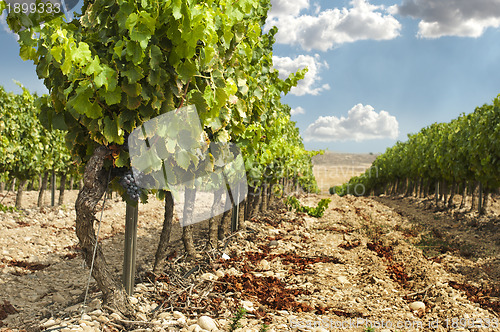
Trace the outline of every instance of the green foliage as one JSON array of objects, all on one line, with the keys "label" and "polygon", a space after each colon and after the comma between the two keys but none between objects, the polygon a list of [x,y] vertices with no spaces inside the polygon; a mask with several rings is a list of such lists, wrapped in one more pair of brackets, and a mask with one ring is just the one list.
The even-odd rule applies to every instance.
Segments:
[{"label": "green foliage", "polygon": [[[473,113],[462,115],[448,123],[436,123],[424,128],[418,134],[409,134],[407,142],[398,142],[392,147],[387,149],[385,153],[377,157],[368,171],[358,177],[354,177],[346,184],[339,188],[332,188],[330,192],[334,192],[340,195],[353,192],[354,186],[363,185],[363,194],[368,194],[372,190],[379,190],[389,183],[400,181],[424,179],[433,183],[443,180],[448,182],[461,183],[465,181],[481,181],[486,189],[494,189],[500,187],[500,124],[500,95],[494,99],[492,104],[486,104],[481,107],[477,107]],[[372,170],[377,170],[375,175]]]},{"label": "green foliage", "polygon": [[15,208],[17,207],[6,206],[0,203],[0,211],[5,212],[19,212],[19,209]]},{"label": "green foliage", "polygon": [[300,204],[300,202],[295,196],[290,196],[285,199],[285,204],[290,211],[293,209],[298,212],[303,212],[313,217],[319,218],[322,217],[325,211],[328,207],[331,200],[329,199],[321,199],[317,206],[315,207],[304,206]]},{"label": "green foliage", "polygon": [[243,307],[239,307],[238,310],[231,319],[233,321],[232,322],[229,327],[229,331],[234,331],[237,329],[242,327],[242,324],[241,326],[240,321],[247,313],[246,309]]},{"label": "green foliage", "polygon": [[0,85],[0,173],[12,178],[17,178],[21,180],[29,180],[48,170],[70,173],[73,168],[70,154],[65,145],[65,132],[55,129],[48,129],[43,126],[43,119],[39,119],[42,100],[45,96],[39,99],[23,87],[23,93],[19,95],[7,92]]},{"label": "green foliage", "polygon": [[259,328],[259,332],[267,332],[269,330],[269,326],[265,324],[262,324],[260,330]]}]

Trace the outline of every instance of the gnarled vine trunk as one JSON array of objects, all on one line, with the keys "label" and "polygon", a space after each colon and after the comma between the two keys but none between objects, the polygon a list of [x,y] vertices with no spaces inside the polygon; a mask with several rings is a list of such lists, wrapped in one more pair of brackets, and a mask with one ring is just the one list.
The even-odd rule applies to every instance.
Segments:
[{"label": "gnarled vine trunk", "polygon": [[473,182],[471,185],[471,207],[470,212],[472,212],[477,209],[478,203],[476,199],[476,193],[479,182]]},{"label": "gnarled vine trunk", "polygon": [[453,208],[454,206],[453,200],[456,192],[456,183],[454,182],[452,182],[450,188],[451,186],[450,193],[447,203],[448,208]]},{"label": "gnarled vine trunk", "polygon": [[64,198],[66,182],[66,175],[64,172],[61,176],[60,183],[60,188],[59,192],[58,205],[63,205],[64,203]]},{"label": "gnarled vine trunk", "polygon": [[[191,223],[193,217],[194,211],[194,206],[196,195],[196,189],[192,189],[186,188],[185,191],[185,199],[183,215],[183,219],[184,223]],[[186,254],[191,259],[196,257],[196,251],[194,246],[193,233],[193,224],[188,225],[183,227],[182,238]]]},{"label": "gnarled vine trunk", "polygon": [[218,230],[218,240],[222,240],[227,237],[231,234],[231,222],[232,214],[233,212],[231,208],[223,213],[220,226]]},{"label": "gnarled vine trunk", "polygon": [[27,181],[28,180],[20,180],[16,197],[16,201],[15,204],[16,208],[21,208],[22,204],[22,200],[23,192],[25,188]]},{"label": "gnarled vine trunk", "polygon": [[265,182],[262,187],[260,205],[260,212],[264,213],[265,212],[267,211],[268,207],[268,184],[269,183]]},{"label": "gnarled vine trunk", "polygon": [[173,222],[174,203],[172,193],[169,191],[165,191],[165,200],[164,221],[162,230],[159,242],[155,256],[155,260],[153,268],[153,273],[158,273],[162,261],[166,258],[167,254],[167,250],[170,239]]},{"label": "gnarled vine trunk", "polygon": [[[97,239],[94,228],[96,206],[103,196],[107,187],[108,173],[103,167],[104,161],[111,152],[105,146],[99,146],[94,152],[92,156],[86,165],[83,177],[83,186],[79,193],[75,204],[76,216],[76,234],[87,266],[90,267],[92,263],[94,247]],[[96,281],[99,289],[103,292],[103,301],[107,304],[129,317],[133,316],[134,311],[129,302],[128,297],[120,280],[116,278],[110,271],[104,256],[101,245],[98,244],[95,257],[92,271],[92,275]]]},{"label": "gnarled vine trunk", "polygon": [[214,199],[213,201],[211,217],[209,221],[209,237],[208,241],[212,248],[218,248],[218,232],[219,224],[221,221],[222,215],[216,215],[216,213],[223,203],[222,198],[224,191],[222,188],[214,192]]},{"label": "gnarled vine trunk", "polygon": [[48,180],[48,176],[49,176],[48,172],[45,172],[43,175],[39,191],[37,206],[40,207],[43,205],[45,192],[47,187]]}]

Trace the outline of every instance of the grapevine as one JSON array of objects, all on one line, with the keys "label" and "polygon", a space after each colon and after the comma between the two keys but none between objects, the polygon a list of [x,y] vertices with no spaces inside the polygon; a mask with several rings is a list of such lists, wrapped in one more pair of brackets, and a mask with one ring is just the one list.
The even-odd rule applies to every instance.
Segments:
[{"label": "grapevine", "polygon": [[[330,189],[330,193],[342,195],[348,194],[365,195],[372,193],[388,193],[409,195],[428,196],[433,192],[437,203],[441,199],[449,198],[445,202],[449,208],[453,203],[453,196],[460,191],[463,197],[461,206],[468,190],[473,193],[478,185],[479,191],[478,211],[483,214],[482,204],[486,202],[488,193],[500,187],[500,175],[498,171],[500,166],[500,95],[494,99],[492,104],[486,104],[475,109],[472,113],[462,115],[448,123],[436,123],[424,128],[419,133],[408,135],[407,142],[397,142],[394,146],[389,148],[373,162],[372,167],[360,176],[351,178],[349,182],[340,187]],[[355,192],[355,187],[361,188]]]},{"label": "grapevine", "polygon": [[[311,152],[306,151],[294,122],[290,121],[290,107],[281,103],[281,96],[289,92],[305,74],[306,68],[282,80],[273,66],[272,54],[277,28],[272,28],[266,35],[262,32],[270,5],[270,0],[221,1],[183,1],[85,0],[80,15],[68,23],[63,18],[9,13],[7,20],[10,28],[19,35],[20,57],[34,62],[38,76],[50,91],[50,107],[43,107],[41,117],[50,125],[66,129],[66,142],[77,162],[85,167],[83,188],[76,203],[77,216],[76,230],[84,252],[90,250],[93,228],[90,208],[105,190],[107,169],[114,168],[131,170],[131,161],[126,141],[129,135],[148,121],[186,106],[194,106],[206,141],[219,144],[235,143],[242,153],[251,196],[261,198],[261,209],[265,210],[274,186],[293,185],[309,191],[318,190],[312,172]],[[205,164],[205,153],[195,154],[183,138],[199,136],[188,123],[182,121],[167,131],[157,127],[147,137],[153,147],[149,151],[151,165],[143,165],[145,177],[160,170],[167,155],[173,155],[171,166],[182,180],[192,179],[201,165],[206,172],[214,172],[218,166],[209,162]],[[147,191],[168,199],[165,188],[142,190],[127,176],[125,183],[116,175],[111,184],[125,200],[148,199]],[[119,290],[102,280],[112,275],[101,262],[104,258],[97,254],[95,276],[106,300],[123,305],[120,309],[126,310],[126,299]],[[190,256],[194,256],[190,226],[183,228],[184,247]],[[193,203],[186,200],[185,213],[192,214]],[[252,199],[252,205],[257,207],[259,200]]]}]

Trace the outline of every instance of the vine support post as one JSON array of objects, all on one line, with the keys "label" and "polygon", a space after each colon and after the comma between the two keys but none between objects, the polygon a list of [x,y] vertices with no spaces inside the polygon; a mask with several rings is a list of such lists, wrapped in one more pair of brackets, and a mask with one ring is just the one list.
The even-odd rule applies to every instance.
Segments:
[{"label": "vine support post", "polygon": [[483,210],[483,185],[481,181],[479,182],[478,191],[478,213],[481,214],[482,214]]},{"label": "vine support post", "polygon": [[238,228],[238,222],[240,206],[239,201],[239,189],[236,193],[235,197],[233,199],[232,204],[232,208],[233,212],[231,218],[231,232],[235,232]]},{"label": "vine support post", "polygon": [[125,239],[124,258],[123,277],[122,279],[125,290],[128,295],[132,294],[134,286],[136,266],[137,231],[138,211],[138,206],[127,204],[126,207]]},{"label": "vine support post", "polygon": [[52,170],[51,179],[51,205],[52,207],[55,206],[55,199],[56,179],[55,172],[56,171]]},{"label": "vine support post", "polygon": [[435,200],[436,208],[438,207],[439,199],[440,188],[439,187],[440,185],[440,181],[438,180],[436,180],[435,191]]}]

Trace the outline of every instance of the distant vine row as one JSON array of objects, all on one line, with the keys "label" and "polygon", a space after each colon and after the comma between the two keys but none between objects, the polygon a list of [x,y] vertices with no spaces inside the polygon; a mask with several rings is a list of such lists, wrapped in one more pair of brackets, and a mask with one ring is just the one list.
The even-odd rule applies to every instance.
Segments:
[{"label": "distant vine row", "polygon": [[[472,194],[472,209],[484,214],[490,193],[498,190],[500,186],[500,94],[490,103],[476,108],[473,113],[462,115],[448,123],[435,123],[422,129],[419,133],[408,135],[407,142],[399,142],[377,158],[366,172],[360,176],[351,178],[348,183],[330,190],[332,194],[346,195],[344,194],[363,195],[384,193],[393,195],[398,194],[408,196],[428,197],[434,195],[437,204],[441,203],[448,207],[453,206],[454,195],[461,194],[462,199],[459,207],[463,209],[468,192]],[[478,198],[473,197],[477,194]]]},{"label": "distant vine row", "polygon": [[[65,132],[58,130],[50,130],[45,128],[39,118],[41,111],[41,105],[45,100],[32,94],[22,86],[23,94],[17,94],[6,92],[4,88],[0,86],[0,190],[17,190],[16,200],[16,207],[21,207],[23,193],[29,183],[28,189],[34,189],[35,185],[39,191],[38,205],[43,204],[43,195],[47,185],[49,174],[55,171],[60,183],[59,205],[63,203],[67,177],[73,186],[73,178],[77,178],[76,166],[72,162],[71,155],[65,144]],[[17,189],[15,186],[17,180]]]}]

